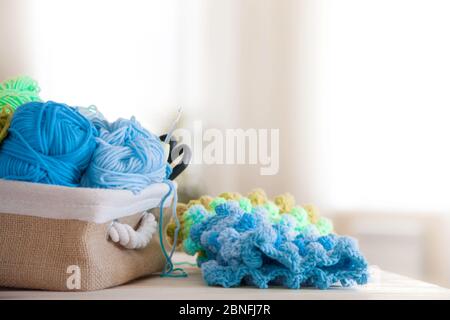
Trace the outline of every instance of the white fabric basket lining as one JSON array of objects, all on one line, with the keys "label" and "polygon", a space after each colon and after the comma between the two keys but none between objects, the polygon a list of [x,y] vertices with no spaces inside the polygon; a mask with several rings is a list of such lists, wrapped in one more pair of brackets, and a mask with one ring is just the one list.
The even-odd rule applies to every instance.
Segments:
[{"label": "white fabric basket lining", "polygon": [[[0,179],[0,212],[5,213],[21,215],[35,216],[44,218],[78,220],[97,223],[103,223],[128,216],[154,208],[159,206],[162,199],[169,191],[169,186],[164,183],[153,184],[135,195],[131,191],[123,190],[96,189],[88,188],[77,188],[7,180]],[[164,202],[164,207],[169,207],[172,203],[173,194]]]}]

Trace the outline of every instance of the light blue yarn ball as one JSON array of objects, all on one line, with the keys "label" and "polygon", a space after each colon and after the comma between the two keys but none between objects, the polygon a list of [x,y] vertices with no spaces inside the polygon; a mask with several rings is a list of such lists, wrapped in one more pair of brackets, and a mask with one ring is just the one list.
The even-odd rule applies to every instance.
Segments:
[{"label": "light blue yarn ball", "polygon": [[170,175],[171,168],[166,161],[164,149],[158,137],[145,129],[133,117],[129,120],[125,119],[119,119],[112,123],[90,120],[98,124],[103,124],[95,126],[99,129],[98,145],[88,169],[82,179],[81,185],[85,187],[130,190],[134,193],[137,193],[148,186],[153,183],[162,182]]},{"label": "light blue yarn ball", "polygon": [[78,186],[82,175],[87,167],[96,146],[95,138],[97,131],[90,122],[74,108],[63,104],[50,101],[46,102],[30,102],[19,107],[14,114],[9,130],[9,134],[0,147],[0,178],[66,186]]}]

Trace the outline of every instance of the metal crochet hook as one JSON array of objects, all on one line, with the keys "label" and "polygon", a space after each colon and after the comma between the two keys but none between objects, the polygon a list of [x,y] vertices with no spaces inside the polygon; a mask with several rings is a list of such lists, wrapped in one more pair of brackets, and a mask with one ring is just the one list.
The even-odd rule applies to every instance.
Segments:
[{"label": "metal crochet hook", "polygon": [[168,179],[173,180],[185,170],[190,162],[192,157],[192,153],[190,148],[185,144],[179,144],[174,137],[173,139],[173,134],[180,119],[182,111],[182,108],[180,107],[177,112],[177,116],[173,122],[168,133],[160,136],[160,140],[169,145],[168,162],[170,165],[176,159],[171,157],[176,154],[176,158],[182,155],[182,159],[173,167],[173,171]]},{"label": "metal crochet hook", "polygon": [[170,128],[170,129],[166,135],[166,137],[164,141],[165,144],[169,143],[170,140],[172,136],[175,129],[176,129],[177,123],[178,123],[180,118],[181,118],[182,108],[180,107],[177,111],[177,115]]}]

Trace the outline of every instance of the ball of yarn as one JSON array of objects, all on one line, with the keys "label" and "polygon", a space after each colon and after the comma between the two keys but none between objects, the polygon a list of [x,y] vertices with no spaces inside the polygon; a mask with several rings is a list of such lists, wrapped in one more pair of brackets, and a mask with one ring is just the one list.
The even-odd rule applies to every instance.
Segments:
[{"label": "ball of yarn", "polygon": [[135,194],[153,183],[162,182],[170,175],[171,168],[166,161],[164,149],[158,137],[144,129],[133,116],[130,120],[124,119],[120,119],[110,124],[103,122],[97,122],[99,131],[98,144],[93,156],[92,160],[80,184],[85,187],[130,190]]},{"label": "ball of yarn", "polygon": [[36,81],[26,76],[20,76],[0,83],[0,143],[6,138],[14,110],[21,105],[28,102],[36,101],[40,101],[39,94],[38,96],[40,90]]},{"label": "ball of yarn", "polygon": [[5,106],[9,105],[14,111],[18,107],[28,102],[40,101],[39,95],[40,89],[36,81],[26,76],[20,76],[0,83],[0,112]]},{"label": "ball of yarn", "polygon": [[5,139],[7,135],[8,129],[9,128],[13,113],[13,109],[8,105],[5,105],[0,111],[0,143]]},{"label": "ball of yarn", "polygon": [[78,186],[82,175],[88,165],[96,146],[95,137],[97,133],[95,129],[88,120],[73,108],[63,104],[50,101],[45,103],[39,102],[30,102],[19,107],[15,112],[10,125],[8,137],[3,141],[0,150],[0,178],[67,186]]}]

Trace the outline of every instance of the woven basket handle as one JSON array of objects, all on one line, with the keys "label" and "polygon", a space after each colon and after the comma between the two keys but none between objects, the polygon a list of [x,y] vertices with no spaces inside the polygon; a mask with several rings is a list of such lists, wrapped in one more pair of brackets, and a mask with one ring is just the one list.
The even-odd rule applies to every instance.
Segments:
[{"label": "woven basket handle", "polygon": [[153,235],[157,229],[157,223],[154,216],[150,212],[145,212],[142,217],[138,228],[135,231],[130,225],[121,223],[117,221],[113,221],[110,226],[108,230],[108,236],[113,242],[118,244],[128,249],[140,249],[146,247],[151,240]]}]

